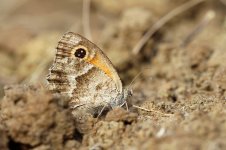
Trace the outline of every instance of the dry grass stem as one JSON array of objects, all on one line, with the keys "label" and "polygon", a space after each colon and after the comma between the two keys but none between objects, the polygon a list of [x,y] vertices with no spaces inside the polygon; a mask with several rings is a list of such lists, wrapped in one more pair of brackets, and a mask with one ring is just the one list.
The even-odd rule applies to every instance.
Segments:
[{"label": "dry grass stem", "polygon": [[83,26],[84,34],[86,38],[92,41],[92,37],[90,25],[90,10],[91,0],[84,0],[83,3]]},{"label": "dry grass stem", "polygon": [[205,15],[203,19],[192,31],[192,32],[189,33],[185,38],[180,46],[183,47],[184,47],[191,43],[200,32],[203,31],[204,28],[209,24],[211,20],[213,20],[215,16],[215,12],[211,10],[209,10]]},{"label": "dry grass stem", "polygon": [[173,114],[169,114],[163,113],[159,111],[152,110],[142,107],[135,105],[133,105],[133,107],[147,112],[151,112],[162,115],[163,116],[168,116],[168,117],[172,115]]},{"label": "dry grass stem", "polygon": [[173,10],[164,16],[160,19],[152,26],[151,27],[138,42],[135,46],[132,52],[134,55],[138,54],[141,49],[151,36],[159,30],[159,29],[173,18],[178,15],[201,3],[202,2],[206,1],[204,0],[191,0],[193,1],[189,1],[178,7]]}]

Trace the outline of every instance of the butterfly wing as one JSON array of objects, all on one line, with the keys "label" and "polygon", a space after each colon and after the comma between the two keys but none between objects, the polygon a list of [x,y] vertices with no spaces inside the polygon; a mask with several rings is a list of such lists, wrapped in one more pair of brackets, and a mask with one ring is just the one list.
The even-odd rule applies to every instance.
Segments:
[{"label": "butterfly wing", "polygon": [[59,93],[67,96],[71,98],[71,101],[74,107],[79,106],[83,106],[81,107],[88,110],[90,109],[108,104],[122,92],[122,84],[120,79],[118,75],[110,61],[96,45],[79,35],[71,32],[65,34],[59,42],[56,51],[56,56],[53,64],[50,69],[50,72],[47,78],[48,82],[48,86],[51,91]]}]

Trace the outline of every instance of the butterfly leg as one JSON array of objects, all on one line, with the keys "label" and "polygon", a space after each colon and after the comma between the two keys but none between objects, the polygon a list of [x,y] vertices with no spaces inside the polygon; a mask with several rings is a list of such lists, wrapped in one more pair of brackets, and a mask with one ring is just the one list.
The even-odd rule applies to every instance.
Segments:
[{"label": "butterfly leg", "polygon": [[128,106],[127,101],[125,101],[119,106],[122,107],[125,105],[126,106],[126,110],[129,111],[129,110]]},{"label": "butterfly leg", "polygon": [[126,101],[125,100],[126,110],[129,111],[128,105]]},{"label": "butterfly leg", "polygon": [[104,105],[104,106],[99,113],[97,117],[98,119],[100,117],[104,110],[107,106],[108,105]]},{"label": "butterfly leg", "polygon": [[70,108],[74,109],[81,106],[86,105],[84,104],[78,104],[73,106]]}]

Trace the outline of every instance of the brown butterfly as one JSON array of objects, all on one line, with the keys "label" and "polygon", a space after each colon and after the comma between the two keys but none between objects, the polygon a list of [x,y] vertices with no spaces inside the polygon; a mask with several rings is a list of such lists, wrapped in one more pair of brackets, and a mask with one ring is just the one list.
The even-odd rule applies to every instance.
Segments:
[{"label": "brown butterfly", "polygon": [[122,83],[117,72],[108,57],[104,54],[102,50],[96,46],[96,45],[80,35],[72,32],[67,32],[69,33],[64,34],[62,38],[59,42],[56,49],[56,56],[54,61],[50,69],[50,72],[47,78],[48,82],[48,86],[51,91],[70,97],[71,106],[75,108],[73,112],[74,116],[80,115],[87,112],[93,115],[102,111],[104,107],[114,107],[121,106],[125,104],[128,97],[131,93],[131,91],[123,88]]}]

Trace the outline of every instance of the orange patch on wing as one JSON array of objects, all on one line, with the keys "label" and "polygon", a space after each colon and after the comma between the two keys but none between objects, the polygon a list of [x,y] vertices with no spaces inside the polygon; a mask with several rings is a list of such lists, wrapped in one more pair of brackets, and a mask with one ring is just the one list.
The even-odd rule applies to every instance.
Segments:
[{"label": "orange patch on wing", "polygon": [[101,55],[97,53],[93,59],[88,62],[94,65],[98,68],[105,72],[109,77],[113,79],[112,73],[110,69],[107,64],[107,62],[105,62],[103,58],[102,59]]}]

